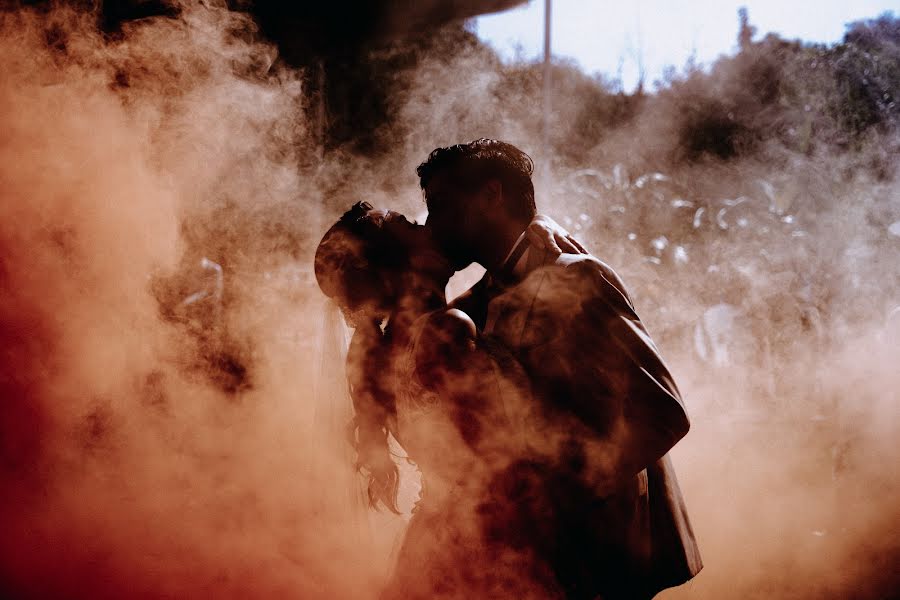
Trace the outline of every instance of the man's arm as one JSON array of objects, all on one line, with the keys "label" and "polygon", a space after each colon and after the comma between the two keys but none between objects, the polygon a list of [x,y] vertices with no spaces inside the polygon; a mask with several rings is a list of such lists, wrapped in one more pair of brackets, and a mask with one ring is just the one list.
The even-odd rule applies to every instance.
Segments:
[{"label": "man's arm", "polygon": [[[414,366],[413,376],[420,385],[439,396],[465,442],[485,458],[487,452],[497,456],[508,456],[510,449],[507,444],[508,440],[516,438],[519,433],[512,430],[512,407],[526,410],[525,396],[510,399],[524,401],[509,405],[504,400],[506,382],[514,383],[517,372],[505,372],[498,356],[478,333],[474,322],[464,313],[457,309],[450,308],[442,311],[435,311],[416,323],[422,328],[415,336],[412,351]],[[525,387],[518,389],[525,394]]]},{"label": "man's arm", "polygon": [[622,283],[612,270],[596,260],[580,260],[566,267],[561,281],[552,286],[543,286],[536,300],[536,311],[548,303],[559,302],[555,288],[562,287],[568,301],[579,305],[567,307],[574,312],[573,318],[561,320],[565,331],[560,331],[553,346],[570,362],[569,370],[579,397],[572,399],[582,406],[577,415],[591,431],[595,432],[585,444],[589,454],[597,454],[592,470],[599,486],[613,488],[658,460],[687,433],[690,426],[679,391],[652,340],[637,315]]}]

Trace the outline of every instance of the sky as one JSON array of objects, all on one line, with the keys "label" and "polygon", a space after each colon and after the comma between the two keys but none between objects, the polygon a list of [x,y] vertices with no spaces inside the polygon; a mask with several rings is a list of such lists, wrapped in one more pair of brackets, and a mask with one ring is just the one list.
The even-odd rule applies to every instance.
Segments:
[{"label": "sky", "polygon": [[[586,71],[621,79],[626,90],[632,90],[638,81],[638,64],[643,61],[647,88],[660,78],[667,64],[681,69],[693,54],[697,62],[708,65],[721,55],[735,52],[738,27],[738,7],[747,6],[751,25],[757,28],[756,40],[771,31],[788,39],[832,43],[841,40],[847,23],[876,16],[886,11],[900,12],[900,0],[746,0],[742,1],[722,0],[633,0],[629,2],[612,2],[604,0],[552,0],[551,37],[554,56],[573,59]],[[544,0],[531,0],[528,6],[475,19],[478,36],[492,45],[505,57],[535,58],[543,55]]]}]

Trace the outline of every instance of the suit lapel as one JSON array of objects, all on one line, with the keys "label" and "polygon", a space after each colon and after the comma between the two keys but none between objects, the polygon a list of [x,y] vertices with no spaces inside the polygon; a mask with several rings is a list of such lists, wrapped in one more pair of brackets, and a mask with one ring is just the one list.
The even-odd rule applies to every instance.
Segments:
[{"label": "suit lapel", "polygon": [[496,292],[489,300],[486,324],[484,332],[499,337],[514,353],[520,349],[530,316],[530,307],[541,286],[542,280],[535,279],[534,271],[542,267],[555,256],[550,252],[536,248],[523,239],[502,269],[497,279],[504,282],[498,286]]}]

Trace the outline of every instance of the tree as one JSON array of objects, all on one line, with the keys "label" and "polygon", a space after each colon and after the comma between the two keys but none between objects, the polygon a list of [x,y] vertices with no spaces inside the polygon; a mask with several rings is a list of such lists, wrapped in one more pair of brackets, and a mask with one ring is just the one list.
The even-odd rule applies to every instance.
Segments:
[{"label": "tree", "polygon": [[745,6],[738,9],[739,21],[740,25],[738,35],[738,44],[741,51],[747,50],[752,45],[752,39],[756,32],[756,28],[749,24],[749,17],[748,10]]}]

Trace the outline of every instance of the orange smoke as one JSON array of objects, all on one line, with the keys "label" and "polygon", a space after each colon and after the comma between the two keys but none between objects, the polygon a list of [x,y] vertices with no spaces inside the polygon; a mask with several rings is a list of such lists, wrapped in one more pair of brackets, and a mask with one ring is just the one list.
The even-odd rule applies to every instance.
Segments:
[{"label": "orange smoke", "polygon": [[[315,170],[300,169],[316,151],[308,136],[301,74],[284,67],[248,17],[200,3],[185,5],[179,18],[127,22],[118,38],[100,35],[91,15],[58,8],[43,14],[24,9],[0,15],[0,331],[3,345],[0,379],[0,595],[15,597],[317,597],[374,598],[384,580],[394,535],[404,524],[381,514],[359,523],[359,486],[344,430],[350,415],[344,389],[337,321],[331,321],[311,276],[311,251],[350,189],[376,204],[415,213],[423,209],[411,170],[433,147],[482,136],[505,137],[530,150],[539,134],[529,97],[496,99],[497,62],[474,51],[422,63],[395,109],[407,144],[380,160],[336,154]],[[741,382],[769,376],[748,362],[715,375],[683,348],[659,343],[686,398],[694,429],[672,454],[707,567],[694,582],[661,595],[668,598],[883,598],[895,590],[900,487],[894,465],[897,432],[897,349],[876,330],[880,315],[871,315],[873,327],[834,332],[839,342],[824,348],[797,334],[795,354],[779,354],[778,406],[746,416],[734,407],[767,403]],[[205,285],[191,273],[203,256],[221,266],[225,285],[216,327],[192,323],[182,300]],[[628,155],[654,136],[629,130],[596,151],[599,157]],[[844,213],[837,209],[820,231],[825,249],[843,257]],[[608,211],[606,204],[583,207],[561,196],[537,199],[541,210],[561,218],[571,210]],[[604,239],[585,240],[601,258],[623,251],[624,231],[603,231]],[[653,334],[666,320],[641,306],[647,286],[631,284],[639,310]],[[889,290],[896,265],[881,265],[872,258]],[[710,171],[718,191],[732,186],[724,171]],[[229,391],[222,386],[223,369],[242,381]],[[692,314],[693,306],[668,306],[669,314]],[[828,191],[868,193],[862,184]],[[560,103],[561,120],[578,107]],[[415,492],[407,466],[406,500]],[[460,72],[477,75],[460,87]],[[759,273],[754,286],[772,285]],[[675,276],[660,287],[681,285]]]},{"label": "orange smoke", "polygon": [[[346,521],[353,487],[343,440],[318,434],[311,381],[319,366],[301,355],[296,344],[315,342],[319,320],[309,318],[307,298],[285,295],[259,273],[246,288],[230,285],[228,330],[239,346],[254,385],[236,400],[202,371],[201,344],[213,343],[194,336],[176,320],[163,320],[153,283],[170,277],[185,249],[181,234],[189,220],[239,199],[243,213],[208,249],[234,273],[240,271],[239,250],[274,243],[258,236],[272,222],[294,217],[282,212],[304,190],[291,163],[298,132],[296,79],[258,62],[272,56],[271,48],[233,38],[226,27],[251,26],[223,10],[196,8],[179,20],[132,25],[123,40],[105,40],[86,16],[60,9],[41,16],[27,11],[4,14],[0,26],[0,122],[4,123],[0,152],[0,247],[2,251],[0,319],[3,342],[0,418],[3,498],[1,506],[0,579],[6,597],[235,597],[320,596],[324,590],[357,597],[377,576],[360,525]],[[265,266],[272,271],[292,262],[288,252],[269,252]],[[330,398],[339,420],[341,398]]]}]

